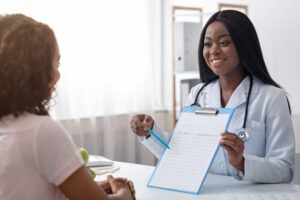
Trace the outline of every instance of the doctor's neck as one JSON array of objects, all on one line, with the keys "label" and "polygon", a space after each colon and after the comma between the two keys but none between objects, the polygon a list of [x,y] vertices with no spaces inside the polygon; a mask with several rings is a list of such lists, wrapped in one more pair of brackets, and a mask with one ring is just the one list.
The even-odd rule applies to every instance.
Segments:
[{"label": "doctor's neck", "polygon": [[246,76],[247,75],[243,72],[239,71],[238,73],[231,73],[227,75],[220,75],[219,78],[220,88],[222,92],[234,92],[235,88],[236,89]]}]

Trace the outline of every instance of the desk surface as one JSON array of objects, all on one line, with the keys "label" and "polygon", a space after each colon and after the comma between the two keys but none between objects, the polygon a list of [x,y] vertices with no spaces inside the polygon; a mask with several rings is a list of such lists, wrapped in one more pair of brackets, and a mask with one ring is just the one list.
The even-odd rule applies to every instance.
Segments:
[{"label": "desk surface", "polygon": [[[158,199],[166,200],[170,199],[175,200],[196,199],[207,200],[216,199],[230,200],[234,199],[237,200],[258,199],[265,200],[270,199],[274,200],[279,199],[300,199],[300,185],[284,184],[255,184],[243,181],[238,181],[231,177],[218,175],[208,174],[204,184],[199,194],[196,195],[153,188],[147,187],[148,181],[155,167],[128,163],[119,162],[115,162],[114,166],[120,166],[120,170],[112,174],[115,177],[126,177],[134,182],[137,199],[151,199],[160,200]],[[106,179],[107,174],[96,176],[95,180],[97,181]]]}]

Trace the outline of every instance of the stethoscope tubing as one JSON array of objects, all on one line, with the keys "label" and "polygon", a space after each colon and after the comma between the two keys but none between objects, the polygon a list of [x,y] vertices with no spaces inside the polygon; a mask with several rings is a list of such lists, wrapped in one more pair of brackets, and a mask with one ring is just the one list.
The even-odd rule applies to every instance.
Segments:
[{"label": "stethoscope tubing", "polygon": [[[253,79],[251,75],[249,75],[250,79],[250,83],[249,87],[246,101],[245,112],[244,119],[242,127],[242,131],[238,133],[238,135],[241,139],[245,141],[246,140],[249,138],[249,134],[245,131],[246,127],[247,118],[248,114],[248,110],[250,99],[251,93],[252,91]],[[211,80],[206,82],[200,89],[197,94],[194,103],[190,105],[193,106],[197,106],[201,107],[202,106],[198,103],[198,98],[203,89],[209,84],[213,81],[217,79],[218,78],[215,78]]]}]

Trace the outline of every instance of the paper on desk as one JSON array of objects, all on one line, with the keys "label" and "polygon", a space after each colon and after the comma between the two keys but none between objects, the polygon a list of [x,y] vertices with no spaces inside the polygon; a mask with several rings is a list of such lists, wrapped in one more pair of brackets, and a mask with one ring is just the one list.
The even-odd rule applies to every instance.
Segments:
[{"label": "paper on desk", "polygon": [[89,158],[87,165],[87,167],[105,166],[109,166],[113,165],[113,161],[104,157],[95,155],[90,155]]},{"label": "paper on desk", "polygon": [[166,149],[155,170],[147,186],[174,190],[193,193],[198,193],[201,185],[206,175],[219,144],[220,135],[225,129],[230,116],[229,114],[207,115],[199,115],[192,112],[182,112],[180,119],[177,124],[174,132],[169,143],[170,149]]},{"label": "paper on desk", "polygon": [[300,185],[280,184],[276,185],[272,184],[265,185],[259,184],[256,185],[253,185],[246,188],[244,188],[228,189],[225,193],[221,194],[223,200],[299,200],[300,198]]}]

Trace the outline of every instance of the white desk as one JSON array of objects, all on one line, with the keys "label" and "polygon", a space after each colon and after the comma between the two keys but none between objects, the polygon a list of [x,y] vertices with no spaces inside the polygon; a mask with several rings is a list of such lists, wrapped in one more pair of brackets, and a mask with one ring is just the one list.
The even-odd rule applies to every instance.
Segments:
[{"label": "white desk", "polygon": [[[204,200],[219,200],[217,199],[230,200],[234,199],[237,200],[258,199],[262,200],[291,199],[300,199],[300,185],[284,184],[255,184],[243,181],[238,181],[231,177],[209,174],[208,175],[202,188],[198,195],[184,193],[152,188],[146,186],[151,175],[155,167],[150,166],[126,163],[119,162],[115,162],[115,166],[120,166],[120,170],[112,174],[115,177],[126,177],[134,182],[137,200],[141,199],[166,200],[170,199],[174,200],[199,199]],[[104,180],[108,174],[104,174],[96,177],[95,180]]]}]

